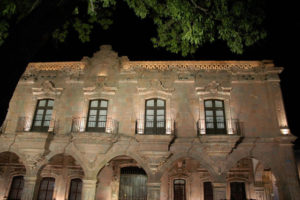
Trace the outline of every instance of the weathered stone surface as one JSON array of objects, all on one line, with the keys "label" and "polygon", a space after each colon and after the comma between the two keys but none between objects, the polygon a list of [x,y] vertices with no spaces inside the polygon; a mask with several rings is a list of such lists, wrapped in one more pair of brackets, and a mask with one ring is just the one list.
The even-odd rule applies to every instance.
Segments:
[{"label": "weathered stone surface", "polygon": [[[144,169],[148,179],[148,200],[158,199],[165,200],[174,199],[174,180],[181,179],[185,181],[185,194],[187,200],[204,200],[204,182],[212,182],[214,199],[230,199],[233,191],[230,185],[234,182],[244,182],[246,199],[268,200],[273,199],[299,199],[300,192],[291,142],[295,139],[289,132],[282,100],[278,75],[283,70],[269,61],[131,61],[126,57],[121,57],[107,45],[102,47],[90,58],[85,57],[78,62],[30,63],[22,76],[11,100],[8,112],[0,131],[0,199],[8,197],[11,183],[14,176],[24,176],[24,189],[22,199],[34,199],[38,194],[39,184],[43,177],[55,177],[55,186],[53,198],[60,200],[68,198],[71,179],[82,179],[82,199],[119,199],[120,168],[132,166]],[[153,98],[162,99],[165,103],[165,132],[161,135],[145,134],[145,101]],[[207,134],[204,102],[208,99],[218,99],[224,102],[225,125],[226,131],[221,135]],[[95,99],[104,99],[108,101],[106,128],[100,132],[86,130],[90,101]],[[54,99],[54,104],[48,132],[31,132],[37,102],[42,99]]]}]

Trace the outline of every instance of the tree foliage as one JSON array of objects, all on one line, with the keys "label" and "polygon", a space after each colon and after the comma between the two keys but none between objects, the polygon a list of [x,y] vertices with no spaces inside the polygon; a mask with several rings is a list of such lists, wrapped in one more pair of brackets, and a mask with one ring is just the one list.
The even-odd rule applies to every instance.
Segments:
[{"label": "tree foliage", "polygon": [[[207,43],[211,43],[217,40],[225,41],[232,52],[239,54],[243,53],[246,46],[250,46],[267,36],[263,24],[265,19],[263,0],[124,0],[137,16],[143,19],[148,18],[152,19],[155,25],[157,34],[155,38],[151,38],[154,47],[161,47],[173,53],[180,53],[184,56],[194,53],[199,47]],[[53,32],[52,37],[63,43],[71,29],[75,30],[78,34],[79,39],[83,42],[89,42],[92,31],[95,26],[99,25],[106,30],[114,23],[112,19],[117,2],[116,0],[81,0],[78,5],[64,23]],[[11,24],[16,24],[36,8],[42,0],[1,0],[0,5],[0,46],[9,35]]]}]

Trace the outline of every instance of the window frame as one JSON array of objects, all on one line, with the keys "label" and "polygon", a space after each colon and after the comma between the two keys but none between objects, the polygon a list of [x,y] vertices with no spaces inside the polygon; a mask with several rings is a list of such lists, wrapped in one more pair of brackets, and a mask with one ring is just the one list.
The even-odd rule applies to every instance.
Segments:
[{"label": "window frame", "polygon": [[[206,134],[213,134],[222,135],[227,134],[226,114],[225,111],[225,104],[224,100],[218,99],[205,99],[204,102],[204,110],[205,124],[205,128]],[[223,121],[224,128],[217,128],[217,124],[218,124],[217,120],[217,116],[216,111],[222,111],[223,113],[224,123]],[[206,111],[212,111],[213,113],[212,118],[213,116],[213,128],[208,128],[207,125],[207,116],[208,118]],[[206,106],[206,102],[208,101],[212,101],[212,107],[210,108]],[[216,107],[216,101],[221,101],[222,103],[222,107]]]},{"label": "window frame", "polygon": [[[74,194],[75,194],[75,200],[81,200],[82,191],[83,183],[82,179],[78,178],[74,178],[70,180],[69,190],[68,197],[69,200],[71,199],[71,195]],[[77,183],[76,192],[73,192],[72,189],[72,183],[75,182],[77,181]],[[78,183],[81,183],[80,192],[78,192]]]},{"label": "window frame", "polygon": [[[175,179],[173,179],[173,191],[174,195],[173,193],[173,199],[176,200],[177,200],[175,193],[176,189],[175,190],[175,185],[183,185],[184,193],[184,197],[183,195],[184,199],[182,200],[187,200],[187,195],[186,184],[186,180],[185,179],[177,178]],[[184,181],[184,184],[176,184],[175,181],[176,181],[179,180]]]},{"label": "window frame", "polygon": [[[37,102],[33,119],[31,129],[31,131],[35,131],[48,132],[51,124],[53,112],[54,104],[54,99],[47,98],[45,99],[39,99]],[[43,110],[42,118],[41,120],[37,120],[38,110]],[[46,114],[47,116],[46,112],[49,110],[51,110],[51,115],[50,120],[45,120]],[[39,106],[40,102],[45,100],[46,101],[45,106]],[[52,107],[48,106],[48,102],[50,101],[53,101],[53,105]],[[36,126],[35,123],[37,121],[41,121],[41,125],[40,126]],[[43,125],[45,121],[49,121],[49,126],[45,126]]]},{"label": "window frame", "polygon": [[[89,102],[88,112],[87,115],[86,128],[85,128],[87,132],[105,132],[106,130],[107,125],[108,113],[109,100],[103,99],[91,99]],[[94,121],[92,121],[96,123],[96,126],[94,127],[89,127],[90,117],[91,119],[90,111],[92,110],[96,110],[96,120]],[[105,121],[99,121],[99,113],[102,110],[106,110]],[[91,105],[93,101],[98,101],[98,106],[96,107],[91,107]],[[101,107],[101,103],[102,101],[106,101],[107,102],[107,106],[105,107]],[[97,124],[102,122],[106,123],[104,127],[98,127]],[[103,116],[105,115],[100,115]]]},{"label": "window frame", "polygon": [[[43,177],[41,181],[40,182],[38,192],[37,200],[45,200],[47,199],[47,195],[49,191],[50,193],[52,190],[51,198],[52,200],[53,198],[53,197],[55,189],[55,178],[51,177]],[[43,181],[48,181],[47,185],[47,189],[42,191],[46,191],[45,198],[46,199],[41,199],[40,196],[41,192],[41,188]],[[53,181],[53,189],[51,190],[48,190],[49,185],[49,181],[50,182]]]},{"label": "window frame", "polygon": [[[24,188],[24,176],[15,176],[13,177],[12,178],[11,183],[8,196],[7,200],[21,200],[22,193]],[[21,180],[17,188],[13,188],[14,184],[14,181],[18,180],[16,179],[21,179]],[[20,198],[16,198],[11,198],[13,190],[15,191],[15,190],[17,191],[16,196],[17,197],[20,195]]]},{"label": "window frame", "polygon": [[[153,135],[162,135],[166,134],[166,100],[159,98],[151,98],[145,100],[145,110],[144,130],[144,134]],[[158,127],[157,112],[159,110],[164,110],[164,120],[163,122],[164,126],[162,127]],[[153,122],[153,127],[147,127],[147,122],[149,122],[149,120],[147,120],[147,110],[152,110],[154,111],[153,116],[154,117]],[[157,106],[157,101],[160,100],[164,102],[164,106],[163,107],[159,106]],[[154,106],[147,106],[147,102],[151,100],[154,100]]]}]

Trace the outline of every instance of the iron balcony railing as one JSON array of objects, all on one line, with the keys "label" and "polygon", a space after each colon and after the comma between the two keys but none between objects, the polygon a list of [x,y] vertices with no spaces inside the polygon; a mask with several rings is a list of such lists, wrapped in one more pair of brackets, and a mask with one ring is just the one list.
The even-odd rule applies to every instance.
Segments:
[{"label": "iron balcony railing", "polygon": [[151,120],[147,120],[146,122],[142,119],[137,119],[136,122],[135,133],[138,134],[160,135],[169,134],[174,134],[175,128],[175,121],[171,120],[172,119],[156,121]]},{"label": "iron balcony railing", "polygon": [[49,125],[43,126],[33,126],[32,123],[32,119],[28,117],[19,117],[17,123],[16,132],[44,132],[57,133],[58,131],[59,125],[58,120],[54,119],[52,119],[49,121]]},{"label": "iron balcony railing", "polygon": [[243,122],[240,122],[239,119],[236,119],[226,120],[222,122],[209,122],[204,119],[201,119],[197,121],[197,133],[198,135],[213,134],[220,134],[237,135],[242,136],[243,134]]},{"label": "iron balcony railing", "polygon": [[97,132],[110,133],[114,133],[112,134],[118,133],[118,129],[119,125],[118,121],[108,118],[104,121],[94,122],[94,123],[89,125],[86,117],[75,117],[72,119],[72,123],[71,132],[75,133],[82,132]]}]

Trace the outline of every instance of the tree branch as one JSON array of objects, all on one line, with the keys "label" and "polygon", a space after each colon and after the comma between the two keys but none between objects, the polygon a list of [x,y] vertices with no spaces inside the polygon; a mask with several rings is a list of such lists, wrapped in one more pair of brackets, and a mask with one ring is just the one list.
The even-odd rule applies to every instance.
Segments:
[{"label": "tree branch", "polygon": [[196,3],[194,0],[190,0],[193,5],[198,9],[205,13],[206,15],[208,13],[208,9],[206,8],[204,8],[200,6],[197,4]]}]

